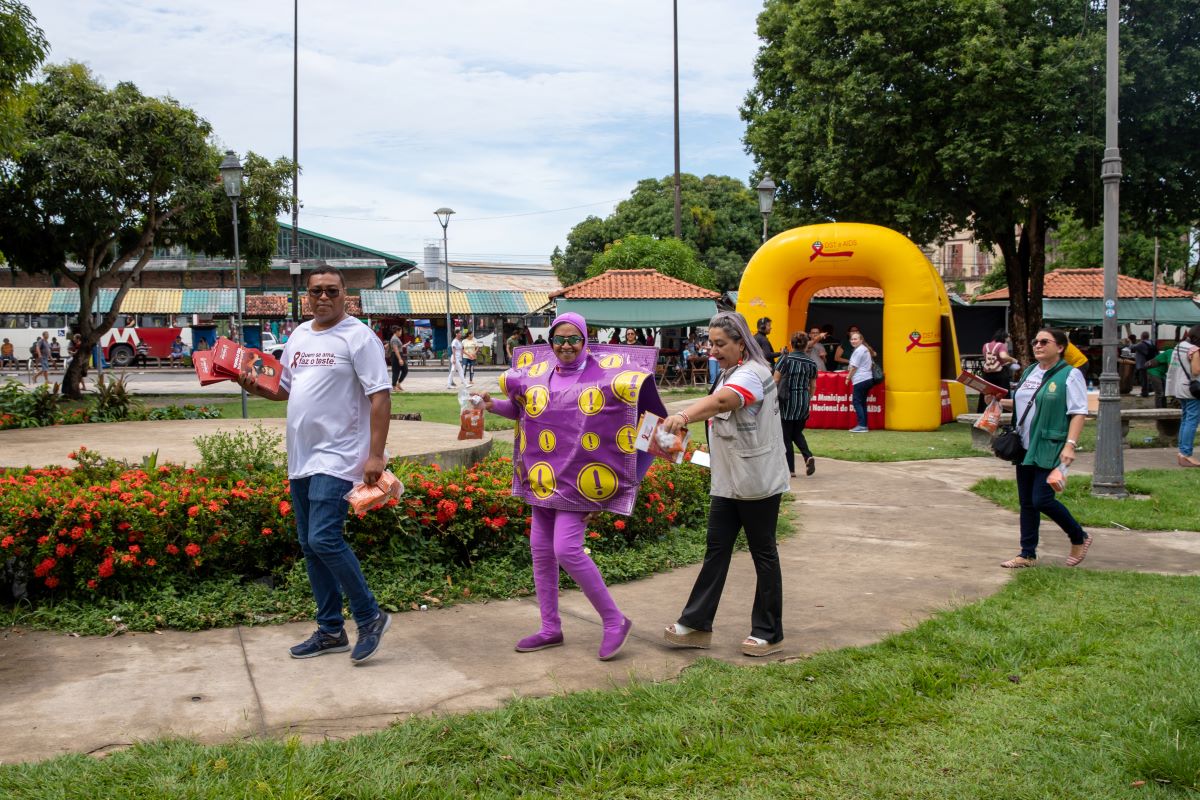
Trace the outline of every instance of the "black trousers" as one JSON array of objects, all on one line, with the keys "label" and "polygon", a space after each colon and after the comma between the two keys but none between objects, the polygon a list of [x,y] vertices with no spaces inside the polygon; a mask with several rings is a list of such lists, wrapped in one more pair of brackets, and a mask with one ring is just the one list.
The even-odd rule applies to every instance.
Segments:
[{"label": "black trousers", "polygon": [[705,560],[678,622],[686,627],[710,632],[726,579],[733,550],[739,531],[745,529],[748,546],[755,566],[757,581],[751,619],[752,625],[751,634],[773,644],[783,639],[782,620],[782,579],[776,544],[776,532],[781,494],[757,500],[740,500],[718,497],[711,497]]},{"label": "black trousers", "polygon": [[394,386],[400,385],[406,377],[409,371],[406,361],[402,364],[398,361],[393,359],[391,362],[392,384]]},{"label": "black trousers", "polygon": [[782,426],[787,464],[790,473],[795,473],[794,445],[799,448],[801,453],[805,460],[814,456],[809,448],[804,434],[807,418],[797,420],[782,420]]}]

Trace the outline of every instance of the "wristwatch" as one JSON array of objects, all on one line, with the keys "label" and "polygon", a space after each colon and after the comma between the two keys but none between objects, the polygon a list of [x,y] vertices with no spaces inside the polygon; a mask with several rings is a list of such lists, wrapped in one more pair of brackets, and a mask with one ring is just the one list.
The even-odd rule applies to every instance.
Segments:
[{"label": "wristwatch", "polygon": [[1070,439],[1066,439],[1066,444],[1070,444],[1074,447],[1078,447],[1078,442],[1074,440]]}]

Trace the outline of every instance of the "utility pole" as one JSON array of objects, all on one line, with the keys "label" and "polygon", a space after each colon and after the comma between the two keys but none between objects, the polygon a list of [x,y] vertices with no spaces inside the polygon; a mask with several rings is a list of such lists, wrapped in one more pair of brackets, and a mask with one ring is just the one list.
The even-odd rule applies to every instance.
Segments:
[{"label": "utility pole", "polygon": [[1127,497],[1123,471],[1123,438],[1121,434],[1119,380],[1117,368],[1118,350],[1118,277],[1119,191],[1121,176],[1121,160],[1118,144],[1118,86],[1119,0],[1109,0],[1107,8],[1106,61],[1106,113],[1105,150],[1102,162],[1103,204],[1103,263],[1105,306],[1102,337],[1103,359],[1099,398],[1097,447],[1092,484],[1092,495],[1114,498]]},{"label": "utility pole", "polygon": [[673,37],[674,59],[674,224],[674,235],[677,240],[682,240],[681,214],[680,151],[679,88],[678,4],[678,0],[673,0]]},{"label": "utility pole", "polygon": [[300,321],[300,309],[299,286],[301,271],[299,256],[299,240],[298,217],[299,210],[298,187],[298,4],[299,0],[294,0],[294,40],[293,63],[293,164],[292,197],[292,229],[290,247],[290,260],[289,269],[292,285],[292,322]]}]

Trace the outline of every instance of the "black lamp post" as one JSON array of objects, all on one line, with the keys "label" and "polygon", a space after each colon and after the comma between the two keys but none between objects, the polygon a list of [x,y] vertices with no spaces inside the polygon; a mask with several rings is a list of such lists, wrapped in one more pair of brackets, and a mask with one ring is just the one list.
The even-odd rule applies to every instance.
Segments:
[{"label": "black lamp post", "polygon": [[766,243],[768,232],[768,222],[772,212],[776,189],[776,185],[768,173],[764,173],[763,178],[756,188],[760,212],[763,218],[762,243]]},{"label": "black lamp post", "polygon": [[[242,338],[244,334],[242,314],[243,300],[240,276],[241,271],[238,226],[238,199],[241,195],[244,171],[239,159],[233,150],[227,150],[219,168],[226,194],[230,198],[232,207],[233,238],[235,267],[237,340],[239,345],[244,345]],[[241,394],[242,419],[247,419],[247,393],[242,387]]]},{"label": "black lamp post", "polygon": [[451,217],[456,212],[448,207],[441,207],[434,212],[443,230],[444,285],[445,289],[447,341],[447,356],[449,361],[451,340],[453,337],[449,288],[448,243],[447,229]]}]

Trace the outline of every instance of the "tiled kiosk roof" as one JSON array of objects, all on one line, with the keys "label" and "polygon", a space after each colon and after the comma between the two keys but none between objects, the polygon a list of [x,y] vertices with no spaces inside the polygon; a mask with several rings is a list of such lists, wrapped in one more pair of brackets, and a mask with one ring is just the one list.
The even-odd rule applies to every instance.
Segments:
[{"label": "tiled kiosk roof", "polygon": [[611,270],[600,275],[551,293],[549,297],[556,298],[561,297],[572,300],[595,299],[611,300],[624,299],[696,299],[717,300],[719,293],[660,273],[652,269],[634,270]]},{"label": "tiled kiosk roof", "polygon": [[[1043,297],[1047,299],[1058,298],[1073,298],[1104,299],[1103,269],[1059,269],[1045,273]],[[1151,298],[1154,294],[1152,282],[1125,275],[1118,274],[1117,298]],[[1181,288],[1159,284],[1156,295],[1161,299],[1192,299],[1192,293]],[[975,301],[1009,300],[1009,289],[1005,287],[976,297]]]},{"label": "tiled kiosk roof", "polygon": [[[132,314],[232,314],[236,312],[236,291],[232,289],[153,289],[133,288],[128,291],[121,305],[121,312]],[[79,289],[69,288],[34,289],[0,288],[0,313],[78,314],[80,310]],[[92,305],[93,312],[101,313],[109,311],[118,291],[114,289],[102,289],[97,292]]]}]

